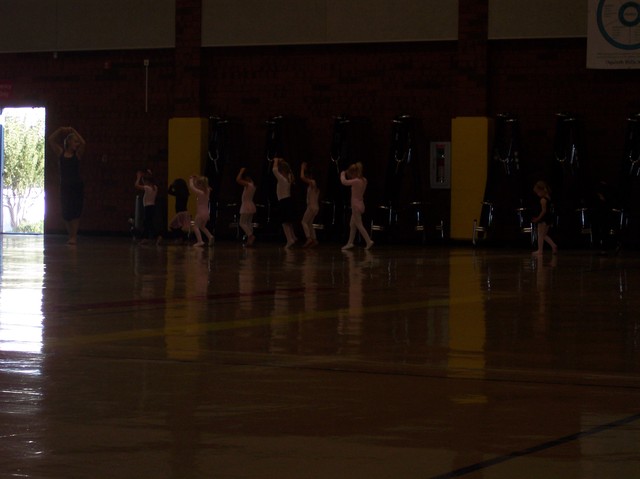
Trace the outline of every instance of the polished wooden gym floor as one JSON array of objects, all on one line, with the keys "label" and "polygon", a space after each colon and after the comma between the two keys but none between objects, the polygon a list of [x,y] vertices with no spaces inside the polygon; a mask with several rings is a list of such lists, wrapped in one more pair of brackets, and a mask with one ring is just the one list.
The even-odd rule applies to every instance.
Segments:
[{"label": "polished wooden gym floor", "polygon": [[127,238],[80,237],[78,245],[68,246],[62,236],[2,236],[0,308],[0,478],[172,478],[366,479],[387,478],[640,478],[640,251],[626,251],[603,257],[590,250],[569,250],[535,259],[528,250],[434,245],[375,245],[373,249],[342,252],[339,244],[322,244],[319,248],[284,250],[279,243],[258,243],[250,250],[230,240],[209,248],[169,245],[135,245]]}]

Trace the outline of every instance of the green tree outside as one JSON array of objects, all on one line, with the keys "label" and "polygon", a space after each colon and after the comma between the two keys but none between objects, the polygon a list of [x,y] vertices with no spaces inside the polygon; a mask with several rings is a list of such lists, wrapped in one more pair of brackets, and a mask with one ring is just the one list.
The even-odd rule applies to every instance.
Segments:
[{"label": "green tree outside", "polygon": [[9,213],[12,232],[22,232],[43,233],[43,221],[32,224],[28,224],[26,220],[29,209],[43,193],[44,185],[45,141],[44,142],[45,125],[44,116],[30,117],[19,115],[13,116],[7,114],[4,118],[4,153],[3,176],[3,205]]}]

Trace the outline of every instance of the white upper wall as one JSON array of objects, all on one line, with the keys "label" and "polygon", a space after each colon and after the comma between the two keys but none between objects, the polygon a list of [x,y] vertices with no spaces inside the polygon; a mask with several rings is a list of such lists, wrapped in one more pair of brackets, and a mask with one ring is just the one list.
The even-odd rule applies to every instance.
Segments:
[{"label": "white upper wall", "polygon": [[[223,46],[356,43],[457,40],[458,0],[202,0],[202,45],[206,47]],[[0,0],[0,53],[15,52],[171,48],[175,46],[175,0]],[[587,28],[587,0],[489,0],[489,39],[498,39],[585,37]]]},{"label": "white upper wall", "polygon": [[489,33],[489,39],[512,39],[587,37],[588,9],[588,0],[489,0],[489,19],[488,23]]},{"label": "white upper wall", "polygon": [[0,53],[14,52],[137,49],[152,48],[172,48],[175,44],[175,0],[0,0]]},{"label": "white upper wall", "polygon": [[202,42],[204,46],[306,44],[453,40],[457,38],[458,0],[203,0],[203,21]]}]

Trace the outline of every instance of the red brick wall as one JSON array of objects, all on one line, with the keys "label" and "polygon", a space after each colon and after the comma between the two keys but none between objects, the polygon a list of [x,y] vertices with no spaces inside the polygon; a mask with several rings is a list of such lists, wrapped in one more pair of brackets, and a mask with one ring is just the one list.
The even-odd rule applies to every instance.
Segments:
[{"label": "red brick wall", "polygon": [[[309,46],[204,49],[201,56],[202,88],[202,114],[233,117],[243,124],[245,163],[255,168],[264,160],[265,120],[276,114],[304,118],[310,145],[309,161],[321,168],[328,163],[333,115],[344,115],[370,118],[372,155],[366,164],[371,187],[369,199],[373,205],[380,199],[390,144],[390,123],[397,114],[410,114],[421,120],[423,146],[433,140],[449,140],[451,118],[457,115],[457,42],[419,44]],[[174,50],[61,53],[56,58],[50,53],[0,55],[0,77],[13,83],[12,98],[0,106],[46,106],[48,132],[61,125],[73,125],[86,137],[88,148],[83,171],[87,181],[87,204],[81,225],[83,230],[104,233],[122,233],[128,230],[126,219],[132,212],[135,192],[132,186],[136,168],[149,167],[166,181],[167,120],[174,114],[175,61]],[[613,176],[622,153],[626,116],[640,111],[640,71],[590,71],[585,68],[586,42],[582,39],[488,42],[487,115],[512,111],[519,116],[524,144],[522,156],[533,176],[552,151],[556,111],[574,111],[583,119],[588,140],[588,162],[595,175]],[[46,176],[47,194],[46,231],[63,231],[57,200],[56,159],[47,156]],[[441,216],[449,213],[447,191],[428,192],[428,197]],[[148,112],[145,112],[145,59],[149,59]],[[426,145],[417,160],[427,162]]]},{"label": "red brick wall", "polygon": [[[305,158],[323,175],[329,165],[333,117],[341,115],[371,119],[372,134],[370,138],[372,157],[363,159],[369,181],[368,200],[373,204],[380,201],[391,143],[391,129],[393,118],[402,114],[414,116],[422,122],[421,146],[415,159],[427,170],[427,141],[450,139],[450,122],[454,109],[453,73],[455,43],[431,43],[419,45],[385,45],[250,48],[236,49],[208,49],[204,56],[205,95],[208,111],[212,114],[239,119],[245,124],[246,144],[246,165],[259,172],[265,154],[265,121],[275,115],[304,119],[310,143],[310,158]],[[304,158],[294,158],[292,162],[299,164]]]},{"label": "red brick wall", "polygon": [[530,40],[490,42],[489,115],[508,112],[516,114],[520,120],[524,144],[522,155],[532,180],[544,169],[544,164],[553,154],[555,127],[555,113],[570,112],[576,115],[583,127],[586,151],[583,159],[592,180],[604,179],[614,183],[623,156],[626,121],[629,115],[640,112],[640,70],[586,70],[586,39]]},{"label": "red brick wall", "polygon": [[[44,106],[47,110],[46,127],[49,134],[60,126],[74,126],[85,138],[88,145],[82,168],[86,183],[86,202],[81,224],[82,230],[105,233],[128,231],[127,218],[133,211],[135,191],[133,187],[136,168],[151,167],[161,175],[166,175],[167,123],[172,107],[173,55],[170,51],[128,52],[46,53],[0,55],[0,75],[14,84],[11,99],[2,102],[0,106]],[[62,232],[64,228],[59,214],[57,161],[47,149],[45,173],[46,201],[45,232]],[[145,113],[145,76],[144,59],[150,59],[148,109]]]}]

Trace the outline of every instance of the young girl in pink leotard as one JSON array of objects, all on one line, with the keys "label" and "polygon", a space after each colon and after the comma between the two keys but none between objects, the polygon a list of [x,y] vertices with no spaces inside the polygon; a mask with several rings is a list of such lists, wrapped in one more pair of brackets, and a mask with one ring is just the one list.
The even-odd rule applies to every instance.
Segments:
[{"label": "young girl in pink leotard", "polygon": [[313,221],[319,211],[319,188],[315,179],[315,175],[309,169],[306,162],[303,162],[301,166],[301,172],[300,177],[303,182],[307,184],[307,191],[306,200],[307,206],[302,219],[301,224],[306,237],[306,241],[303,247],[313,247],[318,245],[317,237],[313,225]]},{"label": "young girl in pink leotard", "polygon": [[252,246],[255,240],[255,237],[253,229],[253,217],[256,212],[256,206],[254,202],[254,198],[256,187],[251,177],[246,172],[246,168],[242,167],[239,172],[236,178],[236,182],[243,187],[243,191],[241,201],[239,224],[240,228],[245,232],[247,238],[246,243],[248,247]]},{"label": "young girl in pink leotard", "polygon": [[356,231],[359,231],[366,244],[366,249],[370,249],[374,244],[367,232],[362,222],[362,215],[365,210],[364,195],[367,185],[367,180],[363,175],[362,163],[358,162],[349,166],[347,170],[341,172],[340,179],[343,185],[351,187],[351,206],[352,212],[350,222],[350,229],[348,243],[341,249],[346,250],[354,248],[354,243]]},{"label": "young girl in pink leotard", "polygon": [[208,240],[209,246],[213,246],[214,242],[214,235],[207,229],[206,225],[210,218],[209,201],[211,190],[206,177],[193,175],[189,179],[189,188],[192,193],[196,195],[196,214],[194,220],[195,227],[194,232],[198,241],[193,246],[200,247],[205,245],[201,233],[205,234]]}]

